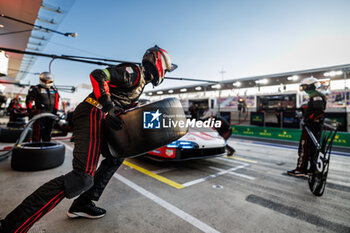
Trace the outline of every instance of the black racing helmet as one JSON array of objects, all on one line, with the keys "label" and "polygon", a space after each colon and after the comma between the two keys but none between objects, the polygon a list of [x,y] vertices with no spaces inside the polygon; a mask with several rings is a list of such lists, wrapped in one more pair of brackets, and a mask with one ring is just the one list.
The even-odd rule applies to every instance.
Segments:
[{"label": "black racing helmet", "polygon": [[153,76],[152,80],[150,80],[151,82],[154,86],[158,86],[163,80],[166,72],[170,72],[177,68],[177,66],[176,65],[171,63],[171,60],[169,55],[167,51],[158,47],[156,44],[154,47],[148,49],[145,53],[142,60],[142,65],[151,72]]}]

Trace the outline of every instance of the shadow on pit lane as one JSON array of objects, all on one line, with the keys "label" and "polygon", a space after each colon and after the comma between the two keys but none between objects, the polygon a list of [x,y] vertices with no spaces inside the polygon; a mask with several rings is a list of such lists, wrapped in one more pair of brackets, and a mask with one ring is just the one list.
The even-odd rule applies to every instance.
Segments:
[{"label": "shadow on pit lane", "polygon": [[177,168],[188,168],[192,169],[201,167],[206,166],[211,166],[216,163],[218,163],[211,160],[214,158],[208,158],[188,160],[179,161],[161,160],[145,155],[146,156],[141,156],[133,158],[131,159],[133,160],[143,164],[151,164],[155,166],[157,166],[161,168],[170,168],[168,167]]}]

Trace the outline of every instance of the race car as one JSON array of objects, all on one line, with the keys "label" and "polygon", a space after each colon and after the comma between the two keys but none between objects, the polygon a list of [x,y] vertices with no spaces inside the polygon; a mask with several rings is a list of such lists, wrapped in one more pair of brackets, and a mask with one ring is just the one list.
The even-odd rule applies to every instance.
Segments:
[{"label": "race car", "polygon": [[225,155],[225,140],[218,134],[216,130],[209,128],[204,129],[196,128],[189,128],[188,133],[180,139],[158,149],[148,152],[147,157],[157,160],[178,161],[188,160],[195,159],[201,159],[213,157],[221,156]]}]

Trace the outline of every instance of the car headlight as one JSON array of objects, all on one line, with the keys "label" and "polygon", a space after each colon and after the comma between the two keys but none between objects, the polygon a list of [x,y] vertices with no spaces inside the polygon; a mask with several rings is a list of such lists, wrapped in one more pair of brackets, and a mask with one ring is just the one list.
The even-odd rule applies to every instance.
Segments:
[{"label": "car headlight", "polygon": [[173,148],[190,149],[194,149],[199,148],[199,145],[197,143],[189,141],[175,141],[167,145],[168,148]]}]

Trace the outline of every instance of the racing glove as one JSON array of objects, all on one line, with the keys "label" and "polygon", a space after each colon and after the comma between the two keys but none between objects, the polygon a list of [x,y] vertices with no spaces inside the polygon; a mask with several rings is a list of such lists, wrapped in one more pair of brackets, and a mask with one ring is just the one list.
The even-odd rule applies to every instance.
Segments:
[{"label": "racing glove", "polygon": [[313,119],[309,118],[304,118],[306,119],[302,119],[304,120],[304,124],[307,125],[309,125],[313,123],[315,121]]},{"label": "racing glove", "polygon": [[106,119],[108,118],[110,120],[112,128],[116,130],[118,130],[122,129],[124,122],[120,117],[120,115],[124,113],[124,109],[116,106],[113,106],[108,112],[106,118]]},{"label": "racing glove", "polygon": [[110,96],[105,94],[106,95],[101,96],[98,100],[99,103],[103,106],[102,111],[108,113],[111,108],[115,106],[114,105],[110,98]]}]

